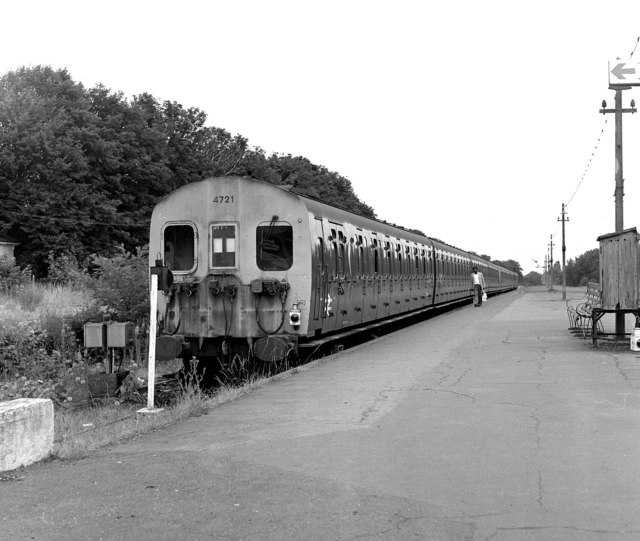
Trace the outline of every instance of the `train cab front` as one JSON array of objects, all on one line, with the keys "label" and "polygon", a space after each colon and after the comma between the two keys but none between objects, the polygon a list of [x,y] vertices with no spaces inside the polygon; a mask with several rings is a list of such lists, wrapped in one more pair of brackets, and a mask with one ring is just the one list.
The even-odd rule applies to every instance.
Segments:
[{"label": "train cab front", "polygon": [[[294,221],[283,203],[275,200],[276,213],[265,210],[265,195],[281,192],[271,186],[266,188],[256,183],[257,189],[246,195],[237,187],[227,204],[214,204],[214,212],[204,204],[178,215],[180,202],[167,208],[173,214],[160,223],[152,222],[150,253],[154,254],[154,246],[161,249],[157,258],[173,275],[173,283],[163,290],[158,302],[161,341],[171,340],[180,344],[180,356],[186,360],[196,358],[207,366],[207,370],[217,372],[232,364],[255,358],[263,362],[273,362],[284,358],[296,349],[297,338],[306,331],[307,309],[305,280],[309,273],[297,267],[298,258],[310,265],[308,255],[297,258],[296,238],[305,237],[296,231],[296,227],[302,228],[304,215],[296,215]],[[191,194],[190,201],[211,198],[212,187],[202,182],[199,195]],[[238,179],[240,186],[247,180]]]}]

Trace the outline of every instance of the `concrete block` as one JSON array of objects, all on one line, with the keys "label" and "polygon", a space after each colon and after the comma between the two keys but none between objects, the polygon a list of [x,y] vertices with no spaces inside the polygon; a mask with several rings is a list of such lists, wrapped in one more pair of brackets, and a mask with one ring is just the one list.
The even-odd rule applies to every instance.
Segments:
[{"label": "concrete block", "polygon": [[54,432],[54,413],[52,401],[48,399],[35,399],[24,398],[0,403],[0,471],[8,471],[37,462],[49,456],[53,448]]}]

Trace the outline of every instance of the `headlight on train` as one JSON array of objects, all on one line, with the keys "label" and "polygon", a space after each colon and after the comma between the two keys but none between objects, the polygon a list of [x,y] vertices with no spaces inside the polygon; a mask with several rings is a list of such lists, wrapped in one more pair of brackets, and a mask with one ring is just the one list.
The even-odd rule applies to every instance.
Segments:
[{"label": "headlight on train", "polygon": [[289,313],[289,324],[294,330],[298,330],[300,326],[301,322],[301,312],[298,307],[298,304],[293,304],[291,309]]}]

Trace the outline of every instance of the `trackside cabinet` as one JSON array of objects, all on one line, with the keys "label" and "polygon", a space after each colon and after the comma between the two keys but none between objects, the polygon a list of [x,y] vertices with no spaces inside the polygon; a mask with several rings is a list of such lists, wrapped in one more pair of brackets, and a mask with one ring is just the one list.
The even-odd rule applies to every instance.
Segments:
[{"label": "trackside cabinet", "polygon": [[135,336],[135,324],[128,322],[102,322],[98,323],[86,323],[84,326],[84,348],[127,348],[132,346]]},{"label": "trackside cabinet", "polygon": [[602,308],[606,310],[626,310],[637,309],[640,305],[639,299],[640,261],[639,238],[636,227],[619,232],[598,236],[599,249],[600,285],[602,293]]},{"label": "trackside cabinet", "polygon": [[107,331],[105,323],[102,322],[98,323],[91,322],[84,325],[84,348],[103,348],[107,346]]},{"label": "trackside cabinet", "polygon": [[131,347],[134,341],[135,327],[133,323],[127,322],[123,323],[117,322],[113,322],[107,325],[107,346],[111,348],[124,348]]}]

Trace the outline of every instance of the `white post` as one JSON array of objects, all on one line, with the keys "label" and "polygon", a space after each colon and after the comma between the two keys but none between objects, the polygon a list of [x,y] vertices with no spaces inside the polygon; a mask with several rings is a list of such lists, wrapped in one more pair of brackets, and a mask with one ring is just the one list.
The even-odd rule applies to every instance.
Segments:
[{"label": "white post", "polygon": [[147,407],[137,411],[144,413],[153,413],[162,411],[164,408],[154,409],[155,375],[155,360],[156,338],[157,316],[157,306],[158,278],[157,274],[151,274],[150,279],[150,311],[149,334],[148,376],[148,394]]},{"label": "white post", "polygon": [[150,296],[150,315],[149,338],[148,381],[148,394],[147,407],[150,411],[154,409],[155,375],[155,358],[156,338],[157,316],[157,291],[158,277],[155,273],[151,275]]}]

